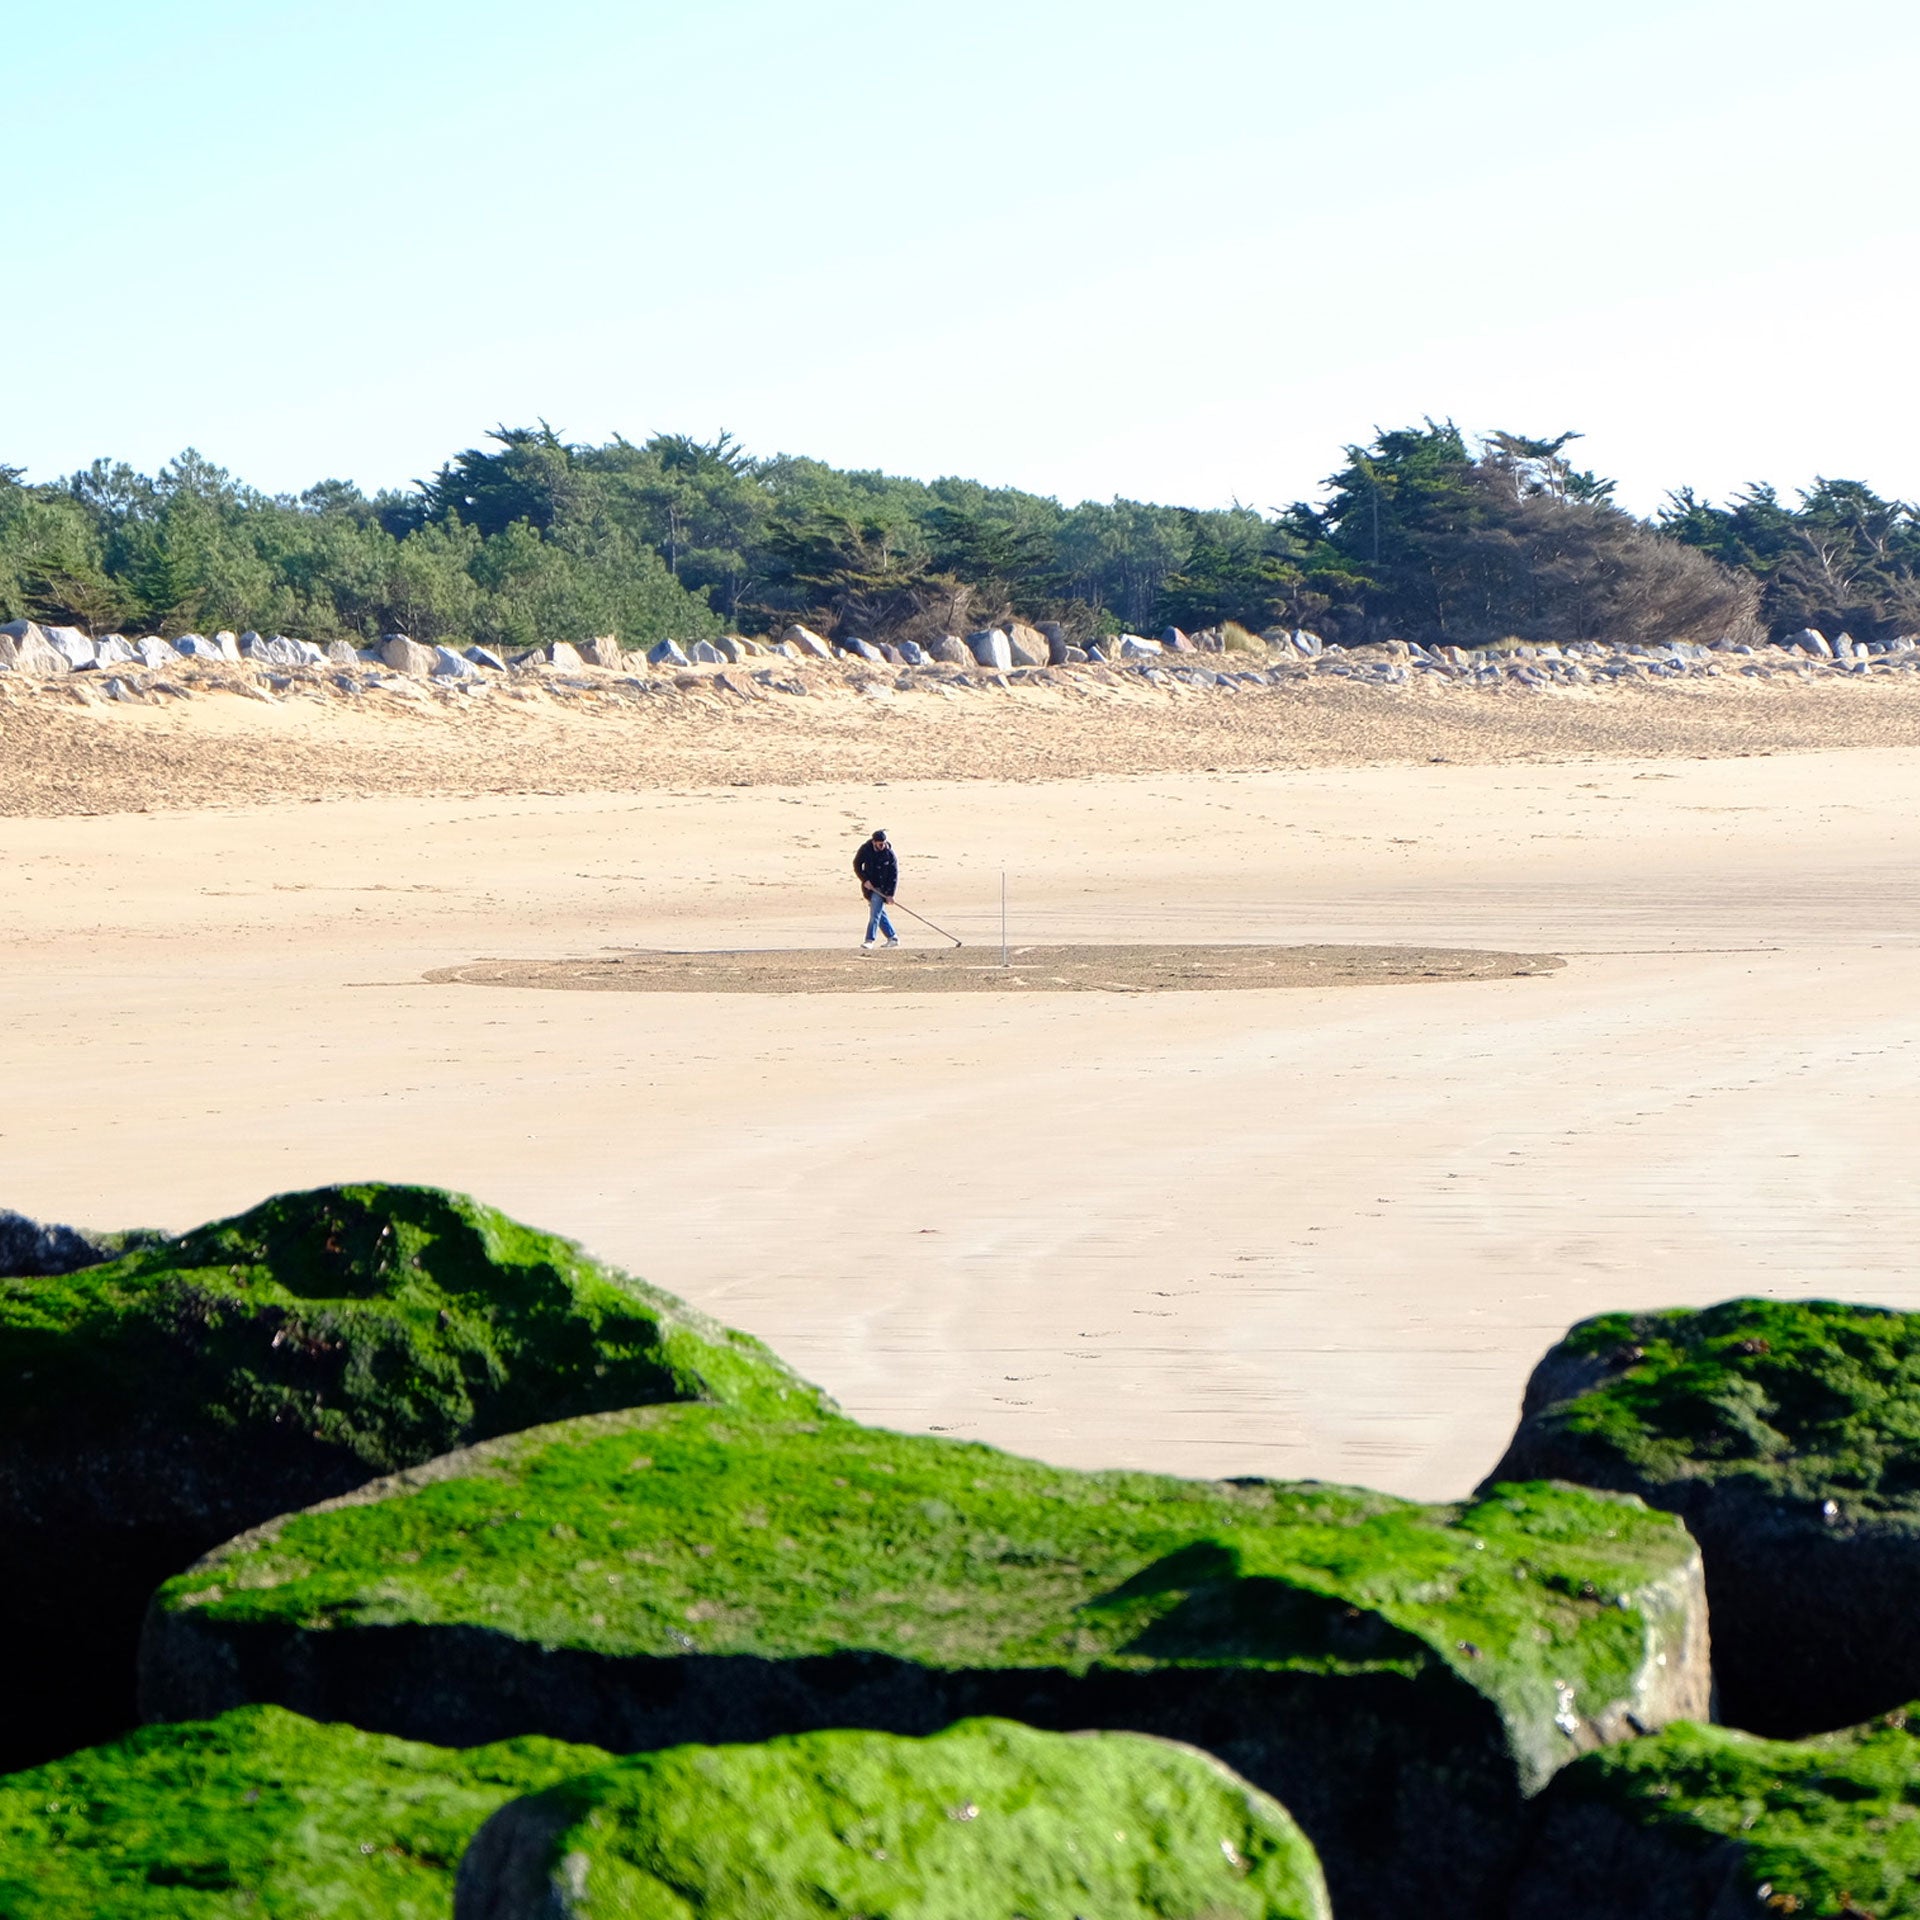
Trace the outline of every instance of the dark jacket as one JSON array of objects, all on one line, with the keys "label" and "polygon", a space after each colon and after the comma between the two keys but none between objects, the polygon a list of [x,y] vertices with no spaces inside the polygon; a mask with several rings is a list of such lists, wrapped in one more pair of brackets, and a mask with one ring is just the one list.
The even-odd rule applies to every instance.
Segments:
[{"label": "dark jacket", "polygon": [[864,885],[890,899],[896,893],[898,882],[898,864],[896,856],[890,845],[885,848],[876,848],[870,839],[862,842],[853,859],[853,869]]}]

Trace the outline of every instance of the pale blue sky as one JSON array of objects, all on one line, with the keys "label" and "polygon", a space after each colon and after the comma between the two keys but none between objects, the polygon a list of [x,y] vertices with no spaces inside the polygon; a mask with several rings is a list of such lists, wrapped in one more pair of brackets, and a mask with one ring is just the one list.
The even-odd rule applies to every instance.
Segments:
[{"label": "pale blue sky", "polygon": [[929,477],[953,472],[1063,495],[1276,505],[1311,491],[1346,441],[1432,412],[1472,428],[1585,429],[1585,454],[1643,508],[1683,481],[1719,494],[1752,477],[1794,487],[1825,471],[1920,496],[1920,400],[1910,368],[1919,289],[1912,101],[1920,78],[1920,10],[1903,0],[1617,0],[1587,8],[1536,0],[1354,0],[1344,5],[975,0],[962,10],[850,0],[705,0],[698,5],[475,1],[0,0],[0,63],[10,104],[3,195],[8,293],[0,321],[0,455],[43,479],[105,454],[153,467],[186,444],[274,490],[337,474],[372,488],[420,476],[493,423],[546,417],[575,437],[731,428],[749,445]]}]

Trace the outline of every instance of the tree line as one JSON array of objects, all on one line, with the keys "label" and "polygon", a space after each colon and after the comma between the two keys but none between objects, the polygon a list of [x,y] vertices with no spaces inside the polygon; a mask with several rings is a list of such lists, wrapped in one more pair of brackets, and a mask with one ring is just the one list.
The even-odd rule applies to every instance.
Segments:
[{"label": "tree line", "polygon": [[333,479],[295,495],[264,495],[190,450],[152,476],[107,460],[45,485],[0,465],[0,615],[127,631],[256,630],[366,640],[388,632],[509,647],[612,633],[630,645],[806,623],[839,636],[925,638],[1009,619],[1058,620],[1077,636],[1180,625],[1308,626],[1348,642],[1391,637],[1474,645],[1505,639],[1704,639],[1815,627],[1864,639],[1920,630],[1920,511],[1853,481],[1822,480],[1791,503],[1759,484],[1716,506],[1683,489],[1646,521],[1614,504],[1612,483],[1574,466],[1571,433],[1545,439],[1498,431],[1472,442],[1454,423],[1429,421],[1350,447],[1316,503],[1204,510],[1120,500],[1078,505],[953,477],[926,483],[789,456],[753,458],[729,435],[573,444],[549,426],[498,429],[411,488],[372,494]]}]

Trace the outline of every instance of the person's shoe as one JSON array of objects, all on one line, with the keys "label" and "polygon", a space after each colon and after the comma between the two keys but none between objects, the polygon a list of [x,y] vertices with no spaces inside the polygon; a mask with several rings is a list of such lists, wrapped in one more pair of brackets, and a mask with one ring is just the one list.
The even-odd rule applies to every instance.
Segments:
[{"label": "person's shoe", "polygon": [[864,953],[870,953],[874,951],[877,943],[872,940],[867,940],[862,943],[860,950]]},{"label": "person's shoe", "polygon": [[885,943],[888,948],[897,948],[900,943],[897,936],[889,936]]}]

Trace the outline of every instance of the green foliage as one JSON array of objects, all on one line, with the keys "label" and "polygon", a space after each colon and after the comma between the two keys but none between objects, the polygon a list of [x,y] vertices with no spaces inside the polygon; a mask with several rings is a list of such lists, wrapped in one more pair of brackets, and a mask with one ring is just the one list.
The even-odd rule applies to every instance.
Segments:
[{"label": "green foliage", "polygon": [[17,469],[0,468],[0,618],[40,617],[64,625],[114,621],[130,603],[126,587],[110,575],[100,530],[81,504],[52,491],[21,487]]},{"label": "green foliage", "polygon": [[544,534],[569,515],[579,492],[573,452],[543,419],[537,430],[500,427],[488,434],[503,449],[497,453],[469,448],[444,467],[432,482],[423,483],[419,513],[422,521],[459,519],[487,540],[522,522],[537,534]]},{"label": "green foliage", "polygon": [[1920,507],[1880,497],[1859,482],[1821,479],[1791,508],[1782,503],[1773,487],[1753,484],[1723,508],[1701,502],[1689,488],[1673,492],[1659,519],[1662,532],[1759,580],[1763,612],[1773,633],[1781,636],[1811,625],[1831,638],[1846,630],[1859,640],[1920,631]]},{"label": "green foliage", "polygon": [[58,1279],[0,1280],[0,1434],[9,1448],[90,1453],[162,1434],[169,1450],[201,1443],[217,1478],[221,1449],[273,1437],[348,1456],[368,1475],[425,1459],[466,1441],[593,1409],[704,1395],[770,1411],[818,1406],[819,1398],[754,1341],[714,1325],[663,1293],[597,1265],[571,1243],[525,1227],[468,1199],[424,1187],[332,1187],[275,1198],[243,1214]]},{"label": "green foliage", "polygon": [[207,1722],[145,1728],[113,1744],[0,1779],[0,1912],[15,1920],[230,1920],[452,1920],[454,1868],[474,1832],[500,1805],[607,1762],[599,1750],[530,1737],[461,1752],[314,1723],[273,1707],[248,1707]]},{"label": "green foliage", "polygon": [[770,1920],[771,1916],[886,1914],[894,1920],[1009,1920],[1009,1916],[1088,1914],[1118,1920],[1328,1920],[1327,1892],[1311,1847],[1282,1808],[1193,1751],[1126,1733],[1051,1735],[1006,1721],[969,1720],[925,1740],[854,1731],[798,1735],[751,1746],[682,1747],[625,1760],[511,1807],[476,1845],[466,1875],[508,1914],[618,1914],[630,1920]]},{"label": "green foliage", "polygon": [[651,527],[622,516],[619,499],[545,426],[536,431],[502,429],[500,455],[468,450],[414,499],[369,501],[343,481],[323,482],[297,498],[261,496],[189,450],[153,479],[102,461],[53,488],[0,485],[0,610],[9,615],[179,632],[248,627],[362,641],[403,630],[424,641],[477,639],[507,645],[612,633],[636,645],[670,634],[694,638],[721,629],[704,595],[682,587],[654,547]]},{"label": "green foliage", "polygon": [[346,482],[324,481],[296,497],[260,495],[189,449],[154,478],[103,461],[53,486],[24,486],[16,469],[0,468],[0,614],[164,630],[249,626],[365,641],[387,631],[504,646],[614,634],[628,644],[777,629],[793,619],[843,634],[924,638],[1012,617],[1061,620],[1083,635],[1176,624],[1317,625],[1342,638],[1698,640],[1746,630],[1759,596],[1776,631],[1809,623],[1863,637],[1920,626],[1920,516],[1852,481],[1823,481],[1791,509],[1757,486],[1724,509],[1677,492],[1653,527],[1612,505],[1613,483],[1572,465],[1573,432],[1543,438],[1501,431],[1474,445],[1453,423],[1428,421],[1349,448],[1321,503],[1267,514],[1242,506],[1208,512],[1122,499],[1076,504],[950,477],[927,483],[790,456],[754,459],[727,433],[576,444],[550,425],[498,427],[407,493],[368,499]]},{"label": "green foliage", "polygon": [[[1587,1756],[1565,1771],[1551,1792],[1559,1809],[1596,1805],[1611,1809],[1642,1830],[1700,1852],[1731,1843],[1737,1850],[1736,1883],[1756,1913],[1875,1916],[1875,1920],[1916,1920],[1920,1915],[1920,1736],[1920,1705],[1858,1728],[1796,1742],[1768,1740],[1726,1728],[1676,1724],[1653,1736]],[[1616,1852],[1607,1865],[1630,1875],[1631,1859]],[[1565,1862],[1555,1859],[1545,1870],[1562,1872]]]},{"label": "green foliage", "polygon": [[1453,422],[1379,433],[1371,447],[1349,447],[1346,465],[1329,479],[1326,505],[1295,507],[1290,524],[1325,571],[1333,611],[1346,624],[1415,639],[1473,644],[1514,637],[1536,641],[1710,639],[1746,632],[1753,620],[1754,589],[1743,577],[1657,535],[1607,501],[1613,484],[1573,469],[1563,453],[1573,434],[1545,440],[1496,432],[1476,454]]},{"label": "green foliage", "polygon": [[1738,1299],[1705,1310],[1603,1315],[1573,1327],[1559,1351],[1603,1364],[1600,1380],[1537,1417],[1606,1470],[1647,1483],[1739,1481],[1801,1501],[1835,1498],[1851,1513],[1914,1512],[1920,1505],[1920,1315],[1834,1302]]},{"label": "green foliage", "polygon": [[1568,1750],[1554,1723],[1565,1681],[1587,1714],[1633,1695],[1652,1645],[1677,1644],[1677,1581],[1694,1556],[1680,1524],[1629,1499],[1546,1485],[1502,1487],[1469,1506],[1433,1508],[1319,1483],[1200,1483],[1138,1473],[1073,1473],[956,1441],[875,1431],[839,1419],[746,1423],[722,1408],[658,1407],[602,1416],[478,1447],[422,1485],[384,1484],[333,1508],[287,1517],[166,1585],[156,1604],[213,1623],[337,1627],[415,1622],[472,1624],[541,1644],[654,1657],[690,1651],[787,1659],[863,1647],[936,1668],[1152,1669],[1164,1665],[1261,1667],[1307,1673],[1457,1676],[1500,1707],[1525,1773],[1543,1779]]},{"label": "green foliage", "polygon": [[408,494],[370,501],[345,482],[325,481],[296,498],[258,495],[189,450],[154,479],[103,461],[56,486],[31,488],[0,478],[0,614],[164,631],[250,627],[364,642],[386,632],[507,647],[612,633],[630,645],[781,627],[794,618],[842,633],[930,635],[1011,617],[1068,619],[1085,632],[1232,617],[1263,625],[1282,607],[1295,618],[1326,603],[1289,564],[1295,536],[1245,509],[1209,514],[1123,501],[1064,509],[1051,499],[951,478],[928,484],[796,458],[750,459],[728,433],[705,443],[679,433],[579,446],[542,421],[536,428],[500,427]]},{"label": "green foliage", "polygon": [[1301,626],[1324,610],[1330,601],[1322,589],[1324,569],[1308,566],[1306,545],[1283,524],[1266,521],[1249,509],[1237,508],[1228,513],[1190,516],[1191,542],[1178,571],[1167,576],[1161,585],[1155,619],[1190,630],[1233,622],[1237,624]]}]

